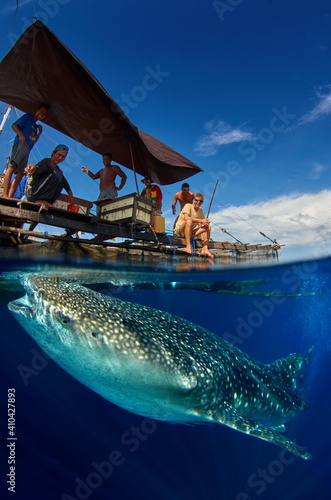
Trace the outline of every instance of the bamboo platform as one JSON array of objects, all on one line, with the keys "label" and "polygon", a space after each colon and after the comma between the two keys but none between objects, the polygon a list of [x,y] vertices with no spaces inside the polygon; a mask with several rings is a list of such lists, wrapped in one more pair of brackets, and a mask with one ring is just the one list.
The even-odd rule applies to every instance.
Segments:
[{"label": "bamboo platform", "polygon": [[[132,220],[124,224],[101,220],[97,217],[89,214],[88,206],[78,212],[72,212],[62,208],[53,207],[15,199],[0,197],[0,247],[26,247],[37,239],[57,241],[71,246],[110,247],[130,251],[147,251],[161,253],[184,254],[185,240],[177,236],[161,233],[156,233],[153,228]],[[223,256],[234,255],[238,257],[250,256],[254,254],[276,255],[281,246],[275,243],[263,245],[259,244],[222,242],[210,241],[209,248],[214,251],[215,256]],[[61,228],[68,233],[61,236],[47,232],[34,231],[38,224]],[[93,239],[74,237],[78,232],[93,235],[101,235],[105,241],[93,241]],[[195,243],[198,256],[202,241],[196,239]],[[29,224],[27,229],[22,228],[23,224]],[[124,241],[119,242],[113,240],[118,238]],[[69,238],[68,234],[73,233]],[[75,201],[83,202],[79,199]]]}]

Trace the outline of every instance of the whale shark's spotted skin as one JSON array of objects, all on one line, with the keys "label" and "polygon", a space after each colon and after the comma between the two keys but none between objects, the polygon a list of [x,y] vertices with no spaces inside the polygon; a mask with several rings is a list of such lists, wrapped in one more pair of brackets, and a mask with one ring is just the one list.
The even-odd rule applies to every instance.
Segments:
[{"label": "whale shark's spotted skin", "polygon": [[162,311],[103,295],[78,284],[67,283],[61,279],[45,275],[24,276],[25,297],[9,303],[9,308],[16,318],[28,332],[57,363],[83,383],[107,399],[128,410],[144,416],[174,422],[217,422],[279,445],[306,459],[310,457],[309,453],[275,430],[307,406],[296,390],[296,380],[304,371],[308,358],[293,354],[270,365],[263,365],[221,338],[201,327],[178,317]]}]

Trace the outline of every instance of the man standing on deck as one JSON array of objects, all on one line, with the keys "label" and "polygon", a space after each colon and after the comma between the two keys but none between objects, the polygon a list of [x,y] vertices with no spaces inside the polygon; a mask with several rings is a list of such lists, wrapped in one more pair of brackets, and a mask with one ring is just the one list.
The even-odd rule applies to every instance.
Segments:
[{"label": "man standing on deck", "polygon": [[[118,193],[124,186],[126,182],[127,177],[125,173],[121,170],[119,166],[111,164],[112,160],[112,155],[109,153],[104,153],[102,157],[104,168],[100,170],[95,174],[90,171],[88,167],[84,166],[80,167],[82,171],[87,173],[90,178],[95,179],[100,179],[100,194],[97,200],[101,200],[106,198],[110,198],[114,199],[118,197]],[[115,180],[117,176],[121,176],[121,181],[120,185],[116,188]]]},{"label": "man standing on deck", "polygon": [[155,209],[154,214],[157,215],[161,215],[162,213],[162,192],[160,188],[160,187],[153,183],[152,182],[151,178],[149,176],[145,176],[141,181],[145,186],[141,193],[141,196],[151,200],[154,204],[155,205]]},{"label": "man standing on deck", "polygon": [[[48,107],[44,104],[39,106],[34,114],[26,113],[13,123],[12,128],[16,135],[11,152],[10,163],[6,171],[4,179],[4,185],[3,196],[12,198],[24,174],[24,171],[27,165],[30,152],[39,138],[42,132],[42,127],[40,124],[36,125],[36,121],[44,119],[48,111]],[[15,179],[11,182],[11,179],[14,172],[16,175]]]},{"label": "man standing on deck", "polygon": [[182,186],[181,191],[177,192],[174,196],[174,198],[172,204],[172,211],[174,215],[176,212],[176,207],[177,201],[179,201],[180,209],[182,210],[187,203],[192,203],[194,198],[194,193],[190,191],[190,188],[188,183],[183,183]]}]

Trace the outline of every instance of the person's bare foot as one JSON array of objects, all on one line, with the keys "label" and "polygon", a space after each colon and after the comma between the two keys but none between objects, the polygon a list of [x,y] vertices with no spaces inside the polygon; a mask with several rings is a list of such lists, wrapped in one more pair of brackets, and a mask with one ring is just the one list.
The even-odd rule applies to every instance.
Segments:
[{"label": "person's bare foot", "polygon": [[185,248],[185,252],[191,255],[192,254],[192,250],[191,245],[187,245]]},{"label": "person's bare foot", "polygon": [[207,249],[209,248],[203,248],[201,251],[201,255],[204,255],[210,258],[214,259],[214,255]]}]

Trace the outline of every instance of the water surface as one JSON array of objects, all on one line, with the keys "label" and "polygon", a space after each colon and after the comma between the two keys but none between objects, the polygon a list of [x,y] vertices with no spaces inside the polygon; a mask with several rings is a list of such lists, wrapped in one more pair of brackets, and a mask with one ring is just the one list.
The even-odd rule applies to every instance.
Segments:
[{"label": "water surface", "polygon": [[[330,488],[330,416],[331,400],[329,386],[330,376],[331,258],[323,258],[283,263],[274,261],[255,265],[251,262],[238,266],[195,266],[191,259],[183,263],[140,264],[114,263],[106,268],[113,273],[116,285],[105,282],[93,285],[94,289],[131,301],[164,310],[190,320],[229,340],[261,362],[268,363],[293,352],[304,354],[314,344],[314,349],[306,381],[306,395],[311,407],[287,425],[286,435],[306,447],[313,456],[312,461],[305,461],[271,444],[240,433],[221,425],[177,425],[150,420],[128,412],[105,400],[70,376],[44,355],[40,348],[18,324],[7,309],[6,302],[21,292],[14,287],[1,294],[1,407],[1,493],[17,499],[98,499],[219,500],[247,500],[251,499],[282,500],[328,499]],[[16,388],[16,496],[7,491],[6,482],[8,450],[4,446],[7,436],[7,388]],[[69,273],[78,266],[10,260],[2,262],[1,272],[29,271]],[[82,267],[98,275],[105,267],[85,263]]]}]

